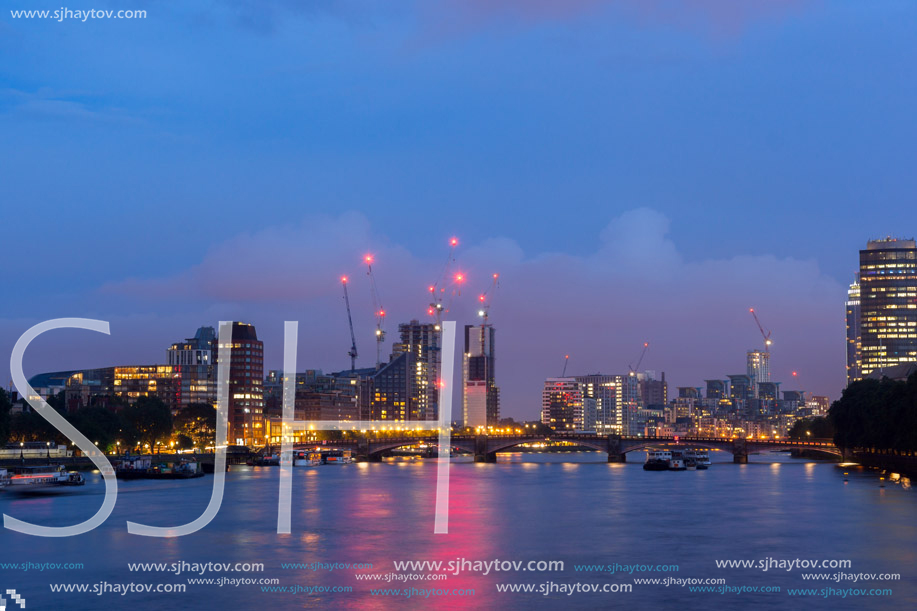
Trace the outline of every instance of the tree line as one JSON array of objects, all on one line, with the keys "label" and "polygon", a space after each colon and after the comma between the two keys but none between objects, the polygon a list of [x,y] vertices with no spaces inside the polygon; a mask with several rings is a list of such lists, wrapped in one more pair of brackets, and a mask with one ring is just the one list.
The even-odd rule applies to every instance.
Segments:
[{"label": "tree line", "polygon": [[[158,442],[162,448],[189,449],[193,447],[204,448],[214,444],[216,421],[216,411],[211,405],[196,403],[181,409],[174,417],[170,409],[161,399],[154,397],[141,397],[131,404],[120,397],[111,397],[108,406],[95,405],[84,407],[72,412],[66,409],[63,391],[48,398],[47,403],[101,449],[105,451],[156,448]],[[48,441],[62,445],[72,443],[36,412],[27,409],[15,414],[10,414],[11,406],[8,394],[0,388],[0,444],[11,442]]]},{"label": "tree line", "polygon": [[866,379],[852,383],[844,390],[841,398],[833,403],[829,411],[828,420],[835,429],[834,438],[836,445],[843,448],[873,448],[878,450],[917,451],[917,372],[904,381],[896,381],[885,378],[881,380]]}]

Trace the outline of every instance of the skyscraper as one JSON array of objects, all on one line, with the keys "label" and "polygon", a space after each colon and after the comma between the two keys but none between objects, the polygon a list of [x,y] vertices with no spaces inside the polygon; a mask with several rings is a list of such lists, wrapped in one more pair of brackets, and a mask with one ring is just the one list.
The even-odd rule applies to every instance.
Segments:
[{"label": "skyscraper", "polygon": [[495,383],[495,329],[491,324],[466,325],[464,331],[463,378],[463,412],[464,426],[473,428],[497,425],[499,420],[499,390]]},{"label": "skyscraper", "polygon": [[861,368],[859,374],[864,377],[872,372],[904,363],[917,361],[917,246],[913,239],[898,239],[890,238],[869,241],[865,250],[861,250],[859,274],[860,297]]},{"label": "skyscraper", "polygon": [[171,345],[167,351],[168,365],[180,367],[181,381],[180,394],[177,408],[183,408],[192,403],[201,403],[214,404],[216,400],[216,377],[214,372],[212,351],[216,338],[214,327],[200,327],[194,337]]},{"label": "skyscraper", "polygon": [[848,386],[851,382],[861,379],[861,316],[859,275],[848,289],[848,298],[846,302],[846,330],[847,334],[846,343],[847,352],[846,357],[846,372]]},{"label": "skyscraper", "polygon": [[411,355],[408,374],[413,378],[410,388],[411,400],[407,406],[406,420],[436,420],[438,416],[438,381],[440,377],[441,348],[440,343],[441,330],[439,324],[429,323],[421,323],[413,319],[410,323],[399,324],[400,342],[393,345],[392,358],[396,358],[399,354],[406,353]]},{"label": "skyscraper", "polygon": [[[421,420],[435,420],[438,416],[438,382],[440,374],[440,328],[438,324],[413,321],[399,325],[400,342],[393,344],[390,361],[368,376],[371,380],[371,389],[361,386],[360,413],[372,420],[416,421]],[[362,395],[367,395],[366,400],[362,399]]]},{"label": "skyscraper", "polygon": [[770,382],[769,358],[770,356],[769,352],[757,350],[747,351],[747,374],[750,379],[754,396],[757,397],[758,384],[763,383]]},{"label": "skyscraper", "polygon": [[259,342],[254,325],[233,321],[231,343],[225,344],[215,343],[214,362],[219,363],[220,359],[230,358],[229,377],[228,443],[238,445],[256,446],[265,444],[263,381],[263,342]]}]

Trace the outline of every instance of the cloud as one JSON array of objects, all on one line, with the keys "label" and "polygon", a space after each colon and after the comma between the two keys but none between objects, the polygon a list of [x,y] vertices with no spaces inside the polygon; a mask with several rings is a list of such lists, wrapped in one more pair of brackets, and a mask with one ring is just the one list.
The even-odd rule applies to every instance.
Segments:
[{"label": "cloud", "polygon": [[[759,347],[762,341],[747,308],[755,307],[773,332],[772,364],[775,377],[787,382],[789,370],[800,370],[799,387],[836,397],[843,383],[843,287],[822,273],[814,261],[760,256],[686,261],[669,236],[670,221],[658,211],[638,207],[612,219],[603,229],[585,222],[583,240],[600,237],[600,246],[590,255],[578,256],[557,252],[526,253],[511,237],[496,237],[459,248],[454,270],[463,270],[469,281],[461,287],[448,283],[449,317],[468,324],[477,322],[478,294],[489,287],[493,273],[500,273],[500,286],[492,296],[491,319],[498,332],[498,371],[506,414],[535,418],[542,379],[559,374],[564,354],[571,354],[570,372],[625,373],[646,340],[650,343],[643,367],[662,372],[673,385],[703,385],[703,380],[745,371],[744,350]],[[174,319],[173,304],[177,301],[255,322],[271,351],[280,357],[282,320],[300,320],[304,345],[300,366],[328,369],[345,368],[348,337],[339,281],[340,274],[351,274],[350,291],[363,365],[373,362],[372,307],[362,254],[375,252],[377,281],[387,313],[388,351],[400,321],[425,318],[429,299],[425,289],[443,271],[446,251],[418,256],[388,237],[376,234],[365,216],[353,212],[315,217],[221,240],[201,262],[176,275],[157,279],[134,279],[104,286],[105,295],[118,295]],[[196,325],[216,323],[197,314],[184,329],[169,329],[169,338],[190,335]]]}]

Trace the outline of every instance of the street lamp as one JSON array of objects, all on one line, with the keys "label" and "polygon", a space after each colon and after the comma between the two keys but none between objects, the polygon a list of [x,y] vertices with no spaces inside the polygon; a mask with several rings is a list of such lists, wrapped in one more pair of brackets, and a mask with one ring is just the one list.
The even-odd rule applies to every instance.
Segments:
[{"label": "street lamp", "polygon": [[24,461],[23,449],[24,447],[24,442],[21,441],[20,444],[20,458],[23,463]]},{"label": "street lamp", "polygon": [[50,462],[50,447],[51,443],[49,440],[47,443],[46,441],[47,451],[47,457],[49,460]]}]

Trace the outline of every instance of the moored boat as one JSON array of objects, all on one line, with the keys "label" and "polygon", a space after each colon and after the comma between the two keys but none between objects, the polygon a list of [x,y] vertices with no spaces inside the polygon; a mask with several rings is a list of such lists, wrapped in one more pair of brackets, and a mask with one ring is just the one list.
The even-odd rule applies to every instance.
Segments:
[{"label": "moored boat", "polygon": [[322,464],[348,464],[353,462],[352,452],[349,450],[331,450],[321,454],[321,458]]},{"label": "moored boat", "polygon": [[293,461],[293,466],[299,467],[314,466],[321,465],[323,461],[321,453],[317,452],[298,451],[294,452]]},{"label": "moored boat", "polygon": [[24,492],[76,486],[85,485],[85,480],[80,472],[72,471],[66,471],[64,465],[48,465],[32,466],[23,465],[14,467],[7,473],[8,483],[5,488],[12,492]]},{"label": "moored boat", "polygon": [[643,469],[649,471],[664,471],[669,469],[669,462],[671,459],[671,452],[663,450],[649,450],[647,453],[647,458],[643,466]]},{"label": "moored boat", "polygon": [[705,450],[688,450],[687,455],[691,457],[695,463],[697,470],[703,470],[708,469],[710,462],[708,452]]},{"label": "moored boat", "polygon": [[251,459],[246,462],[249,466],[260,466],[258,467],[276,466],[280,465],[280,456],[275,454],[269,454],[271,455],[258,456]]},{"label": "moored boat", "polygon": [[679,449],[671,450],[671,457],[669,461],[669,470],[676,471],[682,471],[686,470],[684,450]]},{"label": "moored boat", "polygon": [[152,456],[125,457],[116,466],[116,478],[125,480],[146,479],[190,479],[204,476],[200,463],[193,460],[166,460],[158,459]]}]

